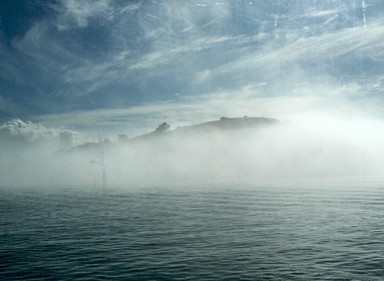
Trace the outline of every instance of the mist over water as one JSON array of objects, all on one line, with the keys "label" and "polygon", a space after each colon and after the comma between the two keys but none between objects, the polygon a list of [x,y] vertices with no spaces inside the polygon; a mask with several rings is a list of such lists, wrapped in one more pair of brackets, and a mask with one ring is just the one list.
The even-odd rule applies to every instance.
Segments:
[{"label": "mist over water", "polygon": [[[3,186],[44,186],[48,187],[69,185],[102,187],[104,181],[110,186],[134,187],[143,186],[174,186],[242,184],[266,184],[276,182],[284,183],[288,185],[303,181],[363,181],[380,180],[383,170],[383,151],[380,145],[383,136],[380,129],[381,122],[365,119],[332,118],[328,115],[311,115],[295,115],[292,122],[283,121],[276,124],[252,128],[235,128],[228,130],[220,130],[213,127],[202,130],[193,129],[188,131],[177,129],[150,137],[116,141],[97,141],[82,145],[68,142],[68,136],[63,143],[62,135],[50,135],[42,140],[37,133],[32,140],[29,133],[14,133],[2,138],[0,169]],[[10,125],[3,125],[3,129]]]},{"label": "mist over water", "polygon": [[13,1],[0,1],[0,280],[355,280],[383,280],[384,226],[384,117],[383,113],[384,73],[384,6],[382,0],[287,0],[155,1],[97,0]]}]

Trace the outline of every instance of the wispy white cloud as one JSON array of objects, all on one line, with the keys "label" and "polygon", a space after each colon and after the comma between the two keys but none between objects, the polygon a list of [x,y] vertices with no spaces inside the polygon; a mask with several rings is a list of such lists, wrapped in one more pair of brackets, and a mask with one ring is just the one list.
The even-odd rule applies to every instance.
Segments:
[{"label": "wispy white cloud", "polygon": [[[77,98],[100,91],[106,95],[115,90],[114,84],[122,87],[148,85],[151,78],[155,77],[155,83],[136,95],[150,95],[158,90],[156,82],[166,79],[171,84],[180,77],[184,77],[179,88],[193,96],[190,100],[171,102],[142,107],[133,107],[120,113],[116,110],[75,113],[77,120],[72,120],[70,114],[62,116],[65,123],[79,125],[81,119],[88,125],[95,120],[118,124],[110,119],[121,120],[122,116],[133,116],[134,112],[144,110],[150,117],[157,112],[177,112],[179,107],[188,112],[187,103],[191,103],[190,109],[194,117],[194,109],[203,117],[229,114],[234,115],[251,114],[251,106],[243,113],[235,108],[248,108],[248,104],[259,108],[252,99],[257,96],[263,100],[268,96],[308,97],[321,96],[325,97],[335,93],[351,96],[360,95],[369,88],[376,91],[380,88],[380,74],[369,81],[356,80],[350,83],[337,84],[330,73],[324,72],[313,86],[303,63],[317,64],[326,66],[339,57],[358,52],[363,57],[373,57],[377,61],[384,57],[382,20],[371,20],[365,29],[352,27],[330,30],[304,37],[298,30],[301,26],[293,28],[274,26],[273,19],[268,23],[256,17],[243,16],[260,22],[260,29],[248,35],[235,34],[222,28],[231,28],[230,24],[234,11],[230,1],[224,1],[218,6],[214,2],[184,3],[172,1],[145,4],[119,3],[111,0],[83,1],[67,0],[57,9],[58,16],[50,22],[44,21],[37,22],[21,39],[14,40],[13,45],[19,53],[28,58],[28,62],[53,75],[56,79],[50,91],[43,94]],[[99,55],[85,55],[80,51],[83,44],[61,36],[76,29],[87,29],[96,18],[98,24],[110,24],[110,40]],[[329,19],[343,11],[343,7],[328,4],[318,10],[308,10],[291,16],[295,19],[301,17]],[[209,103],[215,110],[192,103],[196,96],[211,93]],[[134,95],[128,90],[117,98],[128,100]],[[175,77],[167,77],[168,69],[174,70]],[[281,20],[287,20],[289,15],[279,15]],[[134,27],[130,26],[131,18],[135,18]],[[14,77],[18,77],[18,69],[16,65]],[[223,93],[227,93],[225,100],[221,99]],[[187,120],[186,116],[178,116],[183,120]],[[278,86],[277,90],[267,90]],[[158,96],[169,94],[160,92]],[[163,114],[156,114],[162,118]]]},{"label": "wispy white cloud", "polygon": [[50,23],[44,22],[37,22],[26,33],[23,38],[13,41],[13,46],[23,55],[27,57],[36,65],[43,68],[50,69],[51,71],[62,72],[69,68],[68,63],[75,61],[79,64],[86,63],[87,59],[76,54],[67,49],[63,43],[52,35]]},{"label": "wispy white cloud", "polygon": [[88,26],[90,20],[96,17],[102,18],[108,20],[113,20],[112,0],[81,0],[83,1],[75,0],[66,0],[61,2],[61,4],[58,9],[59,9],[59,16],[57,22],[57,26],[59,30],[67,30],[73,28],[84,28]]},{"label": "wispy white cloud", "polygon": [[341,11],[341,9],[339,10],[334,9],[330,10],[317,10],[311,11],[301,16],[304,17],[314,18],[321,17],[326,17],[333,16]]},{"label": "wispy white cloud", "polygon": [[[189,4],[180,4],[173,2],[158,5],[154,8],[146,9],[139,13],[138,27],[143,32],[139,40],[149,40],[151,47],[147,52],[133,54],[129,48],[124,48],[127,42],[126,34],[121,33],[113,35],[111,44],[115,48],[105,51],[104,55],[96,60],[88,58],[70,51],[62,42],[53,37],[49,26],[45,23],[38,23],[25,35],[23,39],[15,43],[19,50],[28,56],[32,57],[34,62],[49,70],[59,71],[61,75],[61,80],[65,82],[63,89],[58,89],[57,93],[70,92],[74,95],[82,95],[91,93],[101,89],[109,83],[123,83],[137,71],[151,70],[158,68],[157,73],[147,72],[146,75],[161,75],[160,66],[173,65],[185,61],[192,67],[198,71],[192,79],[199,83],[205,82],[215,77],[228,73],[247,71],[254,69],[263,69],[267,73],[283,64],[297,64],[304,60],[316,61],[330,56],[336,57],[360,48],[363,51],[372,52],[372,44],[376,55],[381,56],[382,44],[380,38],[384,32],[379,23],[373,23],[365,30],[343,29],[337,32],[326,33],[308,38],[302,38],[293,30],[293,38],[274,47],[276,41],[261,33],[251,36],[214,35],[206,30],[206,26],[201,23],[201,15]],[[140,4],[129,4],[125,6],[118,6],[110,0],[88,1],[78,1],[72,0],[63,2],[59,15],[55,22],[66,22],[61,25],[66,28],[88,26],[90,18],[97,17],[112,21],[117,30],[122,30],[127,21],[121,19],[118,15],[136,11],[140,8]],[[191,55],[210,50],[214,50],[223,46],[234,49],[227,64],[224,59],[220,65],[211,65],[207,62],[187,61]],[[231,8],[226,1],[223,5],[209,5],[205,8],[217,25],[219,20],[223,21],[230,16]],[[310,12],[307,16],[316,17],[322,15],[330,15],[339,11],[330,9]],[[162,22],[157,25],[147,18],[147,13],[152,15]],[[264,45],[263,49],[251,47],[251,43]],[[187,40],[177,38],[185,30]],[[290,36],[289,30],[284,36],[286,38]],[[282,32],[276,29],[275,35]],[[241,50],[245,44],[247,47]],[[210,23],[205,20],[205,24]]]},{"label": "wispy white cloud", "polygon": [[141,7],[141,3],[122,3],[112,0],[62,0],[55,8],[58,14],[58,16],[54,22],[55,26],[61,31],[65,31],[77,28],[88,28],[93,20],[97,20],[98,24],[112,22],[118,17],[124,15],[128,15]]},{"label": "wispy white cloud", "polygon": [[178,45],[172,48],[165,48],[162,50],[158,49],[151,53],[147,54],[138,61],[130,66],[131,69],[144,69],[156,67],[163,64],[167,64],[196,52],[207,50],[223,44],[238,41],[242,39],[242,36],[233,37],[227,36],[220,37],[211,37],[199,38],[187,43]]},{"label": "wispy white cloud", "polygon": [[285,63],[290,64],[296,64],[307,61],[322,61],[325,59],[331,59],[357,51],[364,56],[372,52],[380,56],[384,56],[384,40],[384,29],[381,21],[371,24],[367,29],[352,29],[354,28],[343,29],[336,32],[326,33],[320,35],[307,38],[300,38],[284,46],[277,47],[266,45],[264,49],[254,54],[248,54],[231,63],[220,66],[217,70],[217,75],[228,72],[234,72],[248,69],[276,67]]},{"label": "wispy white cloud", "polygon": [[[60,6],[55,6],[58,16],[50,21],[43,20],[37,22],[20,38],[15,39],[12,44],[19,54],[28,59],[27,63],[32,65],[42,72],[48,73],[57,79],[56,83],[54,95],[77,96],[83,96],[93,93],[109,83],[117,81],[124,81],[120,78],[125,77],[133,56],[129,48],[125,48],[126,44],[132,38],[125,38],[120,34],[114,34],[114,30],[111,31],[110,41],[104,48],[102,55],[85,55],[83,48],[84,41],[75,42],[67,38],[73,28],[89,28],[91,19],[98,19],[98,23],[102,26],[108,21],[114,24],[118,30],[125,28],[123,19],[138,9],[141,4],[133,4],[117,5],[116,1],[104,0],[93,1],[83,0],[71,0],[69,1],[62,1]],[[2,71],[0,75],[12,76],[14,80],[23,78],[23,73],[19,73],[20,67],[16,62],[9,62],[7,71]],[[6,57],[12,58],[13,54],[5,49]],[[65,36],[60,32],[68,32]],[[58,27],[58,31],[53,27]]]},{"label": "wispy white cloud", "polygon": [[[368,115],[375,118],[379,116],[383,106],[374,99],[362,99],[367,91],[371,91],[371,87],[382,87],[377,79],[374,84],[357,83],[353,80],[349,83],[338,84],[331,80],[327,81],[323,80],[320,84],[298,82],[287,88],[283,95],[269,96],[264,93],[269,86],[269,82],[262,82],[252,85],[248,85],[230,90],[222,90],[204,95],[178,97],[174,100],[163,102],[156,102],[126,108],[104,109],[38,116],[33,119],[53,127],[61,124],[74,129],[79,128],[95,136],[100,132],[113,139],[120,133],[126,133],[131,137],[150,132],[159,124],[165,121],[169,123],[173,129],[180,126],[185,126],[216,119],[222,117],[256,116],[273,117],[286,121],[301,123],[306,119],[302,116],[309,116],[315,112],[341,116]],[[367,108],[371,108],[368,113],[363,113]]]}]

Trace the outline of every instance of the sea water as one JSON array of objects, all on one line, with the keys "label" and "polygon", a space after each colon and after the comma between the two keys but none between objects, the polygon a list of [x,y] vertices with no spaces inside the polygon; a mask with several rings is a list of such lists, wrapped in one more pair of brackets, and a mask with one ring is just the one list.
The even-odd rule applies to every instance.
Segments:
[{"label": "sea water", "polygon": [[85,188],[56,188],[48,189],[0,188],[0,280],[331,280],[384,280],[384,185],[377,184],[373,185],[363,185],[336,187],[319,186],[283,187],[269,186],[210,188],[115,188],[109,187],[105,190]]}]

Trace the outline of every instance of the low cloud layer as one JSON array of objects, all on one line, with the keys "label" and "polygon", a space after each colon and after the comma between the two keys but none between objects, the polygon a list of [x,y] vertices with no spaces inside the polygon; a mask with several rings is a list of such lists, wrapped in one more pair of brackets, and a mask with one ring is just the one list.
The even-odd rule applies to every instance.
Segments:
[{"label": "low cloud layer", "polygon": [[[193,186],[202,186],[213,187],[235,185],[241,188],[245,186],[266,185],[277,183],[287,185],[308,181],[312,184],[323,181],[329,182],[346,181],[362,182],[382,179],[384,154],[381,144],[384,139],[384,135],[376,130],[383,124],[372,120],[357,118],[348,120],[312,115],[301,115],[308,119],[296,124],[284,122],[264,127],[246,128],[233,128],[229,130],[221,130],[209,126],[202,129],[178,129],[165,132],[159,130],[150,137],[129,139],[124,137],[114,142],[98,141],[63,149],[62,140],[65,130],[49,129],[37,124],[15,120],[1,126],[2,135],[8,134],[8,140],[19,140],[28,141],[29,145],[6,141],[2,138],[1,154],[0,159],[2,187],[34,186],[50,188],[68,186],[94,188],[101,191],[106,181],[106,188],[131,188],[160,186],[164,187],[175,186],[182,188]],[[48,143],[47,139],[56,140]]]},{"label": "low cloud layer", "polygon": [[59,143],[65,147],[71,147],[77,143],[78,144],[84,141],[83,137],[80,133],[70,130],[55,128],[48,128],[38,123],[33,123],[29,121],[23,121],[20,119],[13,119],[0,125],[0,135],[1,141],[6,142],[25,144],[33,144],[50,143],[55,142]]}]

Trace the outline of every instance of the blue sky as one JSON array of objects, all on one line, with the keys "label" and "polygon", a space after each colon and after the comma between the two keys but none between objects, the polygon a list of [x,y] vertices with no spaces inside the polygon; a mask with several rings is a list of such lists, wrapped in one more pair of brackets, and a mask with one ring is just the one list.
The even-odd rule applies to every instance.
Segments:
[{"label": "blue sky", "polygon": [[317,0],[194,1],[53,0],[2,0],[0,6],[0,122],[17,118],[43,124],[48,127],[64,127],[72,130],[88,132],[102,131],[107,135],[126,133],[130,136],[145,132],[166,120],[173,127],[192,124],[225,116],[264,116],[284,118],[298,111],[306,112],[324,107],[332,111],[348,110],[363,111],[380,115],[384,80],[384,5],[381,0]]}]

